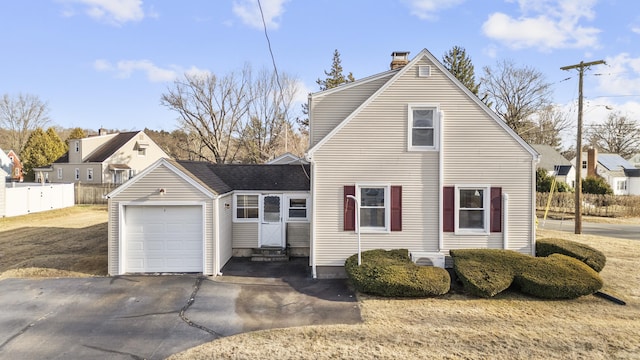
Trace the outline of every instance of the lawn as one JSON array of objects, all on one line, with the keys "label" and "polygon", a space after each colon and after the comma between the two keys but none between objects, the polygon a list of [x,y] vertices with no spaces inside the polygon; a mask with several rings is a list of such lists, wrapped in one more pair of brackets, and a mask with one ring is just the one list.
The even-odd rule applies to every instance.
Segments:
[{"label": "lawn", "polygon": [[[455,292],[442,297],[422,299],[389,299],[358,295],[364,323],[355,325],[314,326],[251,332],[220,339],[175,355],[170,359],[242,359],[265,358],[295,359],[531,359],[640,359],[640,273],[637,265],[640,260],[640,241],[625,240],[540,230],[539,237],[559,237],[582,242],[604,252],[608,261],[601,274],[605,282],[603,291],[626,301],[625,307],[594,296],[587,296],[574,300],[550,301],[533,298],[507,291],[491,299],[479,299]],[[104,206],[70,208],[12,218],[0,219],[0,273],[0,278],[14,276],[89,276],[106,274],[107,261],[106,257],[107,213]]]}]

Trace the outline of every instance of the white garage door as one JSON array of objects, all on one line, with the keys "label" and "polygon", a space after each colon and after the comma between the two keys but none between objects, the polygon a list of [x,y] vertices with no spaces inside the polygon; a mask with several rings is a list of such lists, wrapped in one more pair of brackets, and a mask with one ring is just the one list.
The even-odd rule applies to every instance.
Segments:
[{"label": "white garage door", "polygon": [[125,206],[125,228],[124,271],[128,273],[173,272],[203,272],[203,257],[202,206]]}]

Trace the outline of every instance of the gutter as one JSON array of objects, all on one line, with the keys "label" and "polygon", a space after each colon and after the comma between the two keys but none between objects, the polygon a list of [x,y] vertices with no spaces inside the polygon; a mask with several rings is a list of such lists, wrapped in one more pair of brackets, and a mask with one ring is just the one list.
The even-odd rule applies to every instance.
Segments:
[{"label": "gutter", "polygon": [[441,252],[444,247],[443,230],[443,197],[444,175],[444,148],[443,144],[444,132],[444,112],[442,110],[439,117],[440,124],[440,129],[438,138],[439,144],[438,175],[438,186],[439,190],[438,199],[438,247],[437,252]]}]

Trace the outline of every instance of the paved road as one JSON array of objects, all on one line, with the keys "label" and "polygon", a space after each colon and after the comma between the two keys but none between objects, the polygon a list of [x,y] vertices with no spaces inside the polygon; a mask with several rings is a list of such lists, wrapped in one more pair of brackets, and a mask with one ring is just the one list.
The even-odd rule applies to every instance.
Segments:
[{"label": "paved road", "polygon": [[[218,338],[252,330],[319,324],[346,323],[357,323],[362,320],[353,294],[342,280],[314,280],[306,278],[286,279],[225,276],[213,278],[206,278],[195,275],[177,276],[128,276],[111,278],[9,279],[0,280],[0,359],[163,359],[170,355]],[[190,299],[195,299],[189,307]]]},{"label": "paved road", "polygon": [[[582,234],[596,235],[616,238],[636,240],[640,240],[640,224],[613,224],[601,223],[585,222],[583,219],[582,228]],[[544,223],[540,218],[539,223],[540,228],[570,232],[574,233],[575,227],[573,219],[569,220],[559,220],[547,219]]]}]

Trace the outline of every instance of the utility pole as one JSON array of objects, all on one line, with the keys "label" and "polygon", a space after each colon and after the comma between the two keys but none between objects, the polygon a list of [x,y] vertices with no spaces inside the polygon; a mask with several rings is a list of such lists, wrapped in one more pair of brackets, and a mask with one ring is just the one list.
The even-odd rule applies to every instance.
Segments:
[{"label": "utility pole", "polygon": [[583,80],[584,70],[594,65],[606,64],[604,60],[599,60],[586,63],[582,61],[578,64],[567,66],[559,68],[562,70],[578,69],[579,75],[578,116],[577,125],[576,163],[575,189],[575,218],[574,223],[575,225],[574,234],[582,234],[582,161],[582,129],[583,121],[582,117],[583,113]]}]

